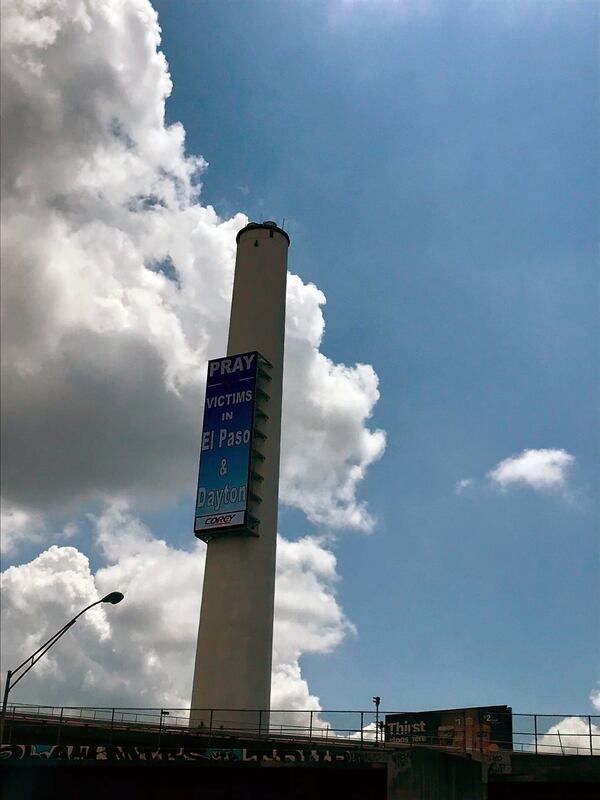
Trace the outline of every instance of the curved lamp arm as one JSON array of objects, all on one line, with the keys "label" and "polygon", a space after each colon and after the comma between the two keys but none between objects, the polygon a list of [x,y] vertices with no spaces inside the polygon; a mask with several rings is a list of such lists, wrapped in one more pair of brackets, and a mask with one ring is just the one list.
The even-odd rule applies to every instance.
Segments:
[{"label": "curved lamp arm", "polygon": [[[17,667],[13,670],[8,670],[7,673],[2,708],[2,721],[4,721],[4,717],[6,710],[9,692],[63,635],[73,626],[80,616],[93,607],[101,603],[117,604],[124,599],[124,595],[120,592],[112,592],[101,599],[90,604],[81,611],[43,644],[30,656],[26,659]],[[22,670],[23,670],[19,676],[13,681],[13,677]]]}]

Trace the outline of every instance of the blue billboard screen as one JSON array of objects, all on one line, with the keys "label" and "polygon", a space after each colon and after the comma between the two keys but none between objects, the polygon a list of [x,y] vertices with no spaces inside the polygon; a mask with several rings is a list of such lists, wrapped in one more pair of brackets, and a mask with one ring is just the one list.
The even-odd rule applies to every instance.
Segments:
[{"label": "blue billboard screen", "polygon": [[205,401],[194,531],[198,533],[244,527],[247,521],[250,469],[253,440],[253,432],[258,356],[256,351],[209,361]]}]

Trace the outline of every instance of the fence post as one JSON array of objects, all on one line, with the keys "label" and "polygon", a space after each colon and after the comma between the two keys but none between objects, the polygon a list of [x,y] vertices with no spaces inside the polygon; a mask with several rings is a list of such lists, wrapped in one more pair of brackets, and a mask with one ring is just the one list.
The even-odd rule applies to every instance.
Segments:
[{"label": "fence post", "polygon": [[10,731],[8,739],[8,743],[11,744],[12,742],[13,731],[15,726],[14,723],[15,723],[16,707],[17,706],[13,705],[12,710],[12,723],[10,727]]},{"label": "fence post", "polygon": [[[465,753],[467,748],[466,733],[466,711],[463,711],[462,714],[463,720],[462,718],[463,736],[463,750]],[[472,747],[472,749],[476,749],[474,748]]]},{"label": "fence post", "polygon": [[591,715],[588,715],[589,738],[590,740],[590,755],[593,755],[593,741],[592,728]]},{"label": "fence post", "polygon": [[364,713],[365,712],[361,711],[360,722],[360,734],[361,748],[363,747],[364,743]]},{"label": "fence post", "polygon": [[309,743],[312,743],[312,739],[313,721],[313,712],[314,711],[310,710],[309,732]]},{"label": "fence post", "polygon": [[63,717],[64,707],[61,707],[61,711],[59,719],[59,723],[58,727],[57,738],[56,744],[58,745],[60,742],[61,730]]},{"label": "fence post", "polygon": [[538,742],[537,721],[537,714],[534,714],[534,730],[535,752],[537,756],[538,750]]},{"label": "fence post", "polygon": [[111,721],[109,742],[112,746],[113,736],[114,721],[115,713],[115,709],[114,707],[112,708]]},{"label": "fence post", "polygon": [[214,709],[210,709],[209,726],[209,737],[213,736],[212,735],[213,719]]},{"label": "fence post", "polygon": [[[11,744],[13,740],[12,741],[13,732],[15,725],[16,707],[17,706],[13,705],[12,710],[12,723],[9,730],[10,731],[8,737],[8,743]],[[4,742],[0,742],[0,744],[4,744]],[[4,719],[3,722],[4,724]]]},{"label": "fence post", "polygon": [[262,710],[259,710],[258,732],[258,735],[261,736],[262,730]]}]

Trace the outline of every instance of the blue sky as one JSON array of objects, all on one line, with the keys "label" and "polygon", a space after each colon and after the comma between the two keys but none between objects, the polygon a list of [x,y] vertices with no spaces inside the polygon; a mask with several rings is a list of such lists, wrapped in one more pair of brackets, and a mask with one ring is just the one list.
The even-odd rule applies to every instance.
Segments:
[{"label": "blue sky", "polygon": [[[7,210],[21,275],[42,277],[10,279],[9,292],[20,312],[9,318],[6,356],[16,398],[7,438],[11,541],[4,557],[9,598],[41,586],[50,572],[59,587],[76,575],[75,603],[114,580],[135,582],[137,563],[166,565],[181,586],[200,586],[202,547],[193,540],[193,498],[205,359],[224,353],[232,243],[244,218],[284,220],[291,239],[289,269],[302,279],[303,316],[289,348],[305,347],[320,318],[313,283],[326,295],[324,339],[315,346],[335,364],[370,364],[379,380],[377,400],[373,373],[349,372],[341,394],[356,397],[356,407],[306,411],[307,426],[350,418],[353,444],[341,461],[334,461],[335,442],[305,458],[305,472],[329,456],[340,487],[355,462],[365,467],[347,505],[311,489],[303,475],[287,476],[280,515],[285,577],[294,586],[292,542],[306,555],[305,570],[325,592],[331,644],[281,645],[280,663],[298,665],[322,708],[369,708],[376,693],[386,709],[415,710],[506,703],[519,712],[594,714],[590,694],[598,683],[598,229],[599,171],[598,5],[586,2],[419,2],[415,0],[155,1],[173,89],[166,103],[166,124],[184,126],[186,161],[178,127],[163,128],[164,64],[156,58],[147,0],[135,0],[130,11],[115,11],[113,33],[95,10],[89,36],[51,3],[59,35],[34,55],[46,64],[41,85],[15,77],[14,119],[25,113],[27,137],[7,132]],[[542,451],[541,461],[503,481],[488,475],[502,462],[527,450]],[[299,374],[289,441],[302,442],[303,410],[315,388]],[[168,263],[181,278],[178,288],[140,276],[136,263]],[[167,662],[174,645],[166,622],[145,645]],[[110,655],[100,650],[72,674],[110,675]],[[139,700],[128,689],[99,699],[148,705],[160,675]],[[374,429],[386,431],[386,449],[379,459],[364,456]],[[366,504],[375,524],[344,522],[354,502]],[[144,616],[131,617],[119,635],[135,637]],[[190,175],[192,154],[209,162],[200,176]],[[177,686],[166,699],[184,702],[188,686]],[[8,622],[25,627],[16,599]],[[141,657],[121,666],[145,674]],[[306,549],[306,536],[316,537],[321,549]],[[41,562],[40,553],[51,544],[60,548]],[[189,612],[190,632],[198,620],[195,606]],[[190,653],[194,635],[180,635]],[[199,200],[188,188],[201,181]],[[136,198],[147,205],[133,217]]]},{"label": "blue sky", "polygon": [[[203,198],[223,214],[240,207],[253,218],[284,218],[292,239],[289,264],[306,280],[314,280],[327,296],[324,351],[339,361],[372,363],[382,383],[374,421],[389,434],[385,457],[371,468],[360,492],[379,520],[372,536],[340,535],[336,547],[340,573],[339,598],[359,631],[329,656],[305,656],[304,673],[326,707],[363,707],[376,692],[388,706],[414,708],[506,702],[519,709],[546,712],[589,709],[588,694],[597,677],[597,393],[598,7],[589,3],[439,3],[424,9],[413,3],[162,3],[157,4],[174,87],[166,113],[186,126],[188,150],[202,153],[211,165],[203,179]],[[571,481],[581,496],[575,501],[523,487],[502,493],[485,483],[485,473],[503,458],[527,448],[563,448],[577,457]],[[288,536],[306,531],[305,521],[284,512],[281,526]],[[457,496],[454,484],[466,477],[476,478],[475,486]]]}]

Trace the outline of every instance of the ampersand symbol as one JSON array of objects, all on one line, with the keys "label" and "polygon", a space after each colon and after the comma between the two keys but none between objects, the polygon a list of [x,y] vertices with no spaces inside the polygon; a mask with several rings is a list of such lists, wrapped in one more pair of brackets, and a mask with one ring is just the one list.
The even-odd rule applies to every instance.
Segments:
[{"label": "ampersand symbol", "polygon": [[219,472],[221,476],[225,476],[227,473],[227,463],[226,459],[222,459],[220,468]]}]

